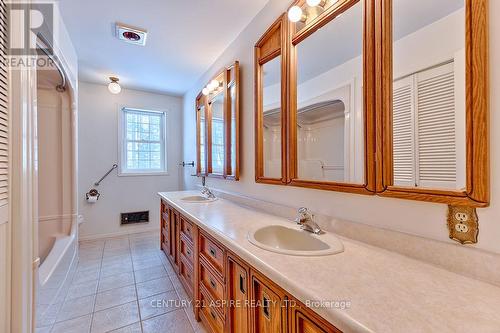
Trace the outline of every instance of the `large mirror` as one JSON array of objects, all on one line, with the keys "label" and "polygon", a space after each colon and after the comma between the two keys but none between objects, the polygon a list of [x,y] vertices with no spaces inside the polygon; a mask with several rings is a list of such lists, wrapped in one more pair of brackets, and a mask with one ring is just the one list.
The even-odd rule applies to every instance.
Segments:
[{"label": "large mirror", "polygon": [[[329,1],[313,6],[308,2],[299,1],[288,11],[292,26],[290,109],[289,121],[290,171],[291,185],[368,194],[374,194],[374,143],[373,74],[375,70],[374,53],[374,23],[373,0],[345,0],[343,1]],[[293,14],[297,11],[301,12],[301,16]]]},{"label": "large mirror", "polygon": [[226,130],[227,135],[229,135],[230,139],[227,143],[229,145],[228,149],[229,159],[227,167],[227,178],[239,179],[239,155],[240,157],[239,144],[239,102],[240,98],[239,93],[239,63],[237,62],[232,66],[228,68],[228,78],[229,108],[230,112],[229,117],[230,117],[229,126]]},{"label": "large mirror", "polygon": [[201,98],[197,100],[197,162],[197,174],[202,175],[207,175],[207,146],[206,141],[207,124],[206,120],[207,118],[206,111],[206,107],[204,101],[205,100],[202,96]]},{"label": "large mirror", "polygon": [[282,15],[266,32],[255,45],[255,63],[256,67],[255,74],[256,103],[255,116],[256,156],[256,171],[255,178],[257,182],[273,184],[287,184],[286,120],[287,116],[287,86],[286,82],[287,64],[285,54],[286,28],[286,16]]},{"label": "large mirror", "polygon": [[396,0],[393,3],[393,115],[393,162],[394,185],[421,188],[435,188],[459,190],[465,190],[466,183],[465,74],[465,0],[424,1]]},{"label": "large mirror", "polygon": [[263,136],[263,146],[264,170],[263,175],[267,178],[281,178],[282,156],[282,121],[281,98],[281,64],[280,57],[277,57],[263,65],[263,122],[262,126]]},{"label": "large mirror", "polygon": [[197,174],[234,180],[239,180],[239,63],[235,62],[234,64],[226,68],[218,74],[210,81],[199,95],[197,99]]},{"label": "large mirror", "polygon": [[211,138],[210,142],[211,148],[211,168],[210,173],[217,175],[223,175],[225,166],[225,93],[220,92],[210,100],[209,104],[211,117],[210,127],[211,125]]},{"label": "large mirror", "polygon": [[385,76],[383,88],[386,98],[384,106],[384,158],[385,194],[400,197],[465,205],[486,205],[489,199],[487,68],[487,38],[485,32],[487,19],[486,0],[444,0],[438,1],[386,0],[387,5],[383,24],[388,27],[382,44],[386,52],[383,63],[387,72],[393,74]]},{"label": "large mirror", "polygon": [[342,14],[334,18],[326,25],[296,45],[295,49],[296,67],[296,106],[295,110],[297,159],[297,179],[324,182],[355,183],[364,184],[364,107],[363,84],[363,1],[358,1]]}]

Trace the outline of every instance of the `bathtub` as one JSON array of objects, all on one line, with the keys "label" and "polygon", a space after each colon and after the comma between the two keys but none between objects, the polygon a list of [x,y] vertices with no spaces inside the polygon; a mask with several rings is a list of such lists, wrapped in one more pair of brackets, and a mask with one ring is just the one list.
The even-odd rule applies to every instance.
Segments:
[{"label": "bathtub", "polygon": [[71,219],[71,228],[69,234],[56,236],[52,248],[39,267],[38,272],[37,294],[36,301],[36,327],[40,328],[52,325],[54,323],[56,315],[62,304],[67,294],[75,273],[78,260],[78,227],[81,218],[74,216]]}]

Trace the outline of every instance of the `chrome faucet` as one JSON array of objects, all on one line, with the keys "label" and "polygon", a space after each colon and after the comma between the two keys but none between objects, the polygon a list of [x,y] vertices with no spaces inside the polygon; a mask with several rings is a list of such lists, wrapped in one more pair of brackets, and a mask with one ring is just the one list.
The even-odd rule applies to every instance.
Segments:
[{"label": "chrome faucet", "polygon": [[302,207],[298,209],[298,213],[297,217],[294,221],[298,224],[301,225],[301,229],[316,234],[320,234],[322,231],[318,224],[314,221],[314,216],[307,207]]},{"label": "chrome faucet", "polygon": [[202,176],[202,186],[203,186],[201,191],[202,195],[203,195],[209,199],[215,199],[216,197],[213,193],[205,184],[205,176]]}]

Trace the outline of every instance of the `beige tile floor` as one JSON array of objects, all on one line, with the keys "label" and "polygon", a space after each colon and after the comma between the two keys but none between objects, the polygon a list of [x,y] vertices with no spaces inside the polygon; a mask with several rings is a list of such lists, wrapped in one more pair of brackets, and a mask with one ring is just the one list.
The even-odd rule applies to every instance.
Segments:
[{"label": "beige tile floor", "polygon": [[159,236],[154,232],[80,243],[78,265],[66,298],[55,310],[53,323],[47,326],[38,328],[37,332],[89,333],[114,332],[174,333],[205,332],[201,324],[195,321],[191,305],[185,292],[166,257],[159,249]]}]

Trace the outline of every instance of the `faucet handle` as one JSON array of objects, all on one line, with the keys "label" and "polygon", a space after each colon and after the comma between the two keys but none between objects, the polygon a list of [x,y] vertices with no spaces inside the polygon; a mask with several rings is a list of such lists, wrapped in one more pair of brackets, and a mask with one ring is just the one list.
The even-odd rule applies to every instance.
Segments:
[{"label": "faucet handle", "polygon": [[312,218],[312,214],[310,212],[308,208],[304,207],[300,207],[297,212],[298,214],[295,220],[296,223],[298,224],[302,224],[308,217],[308,216]]},{"label": "faucet handle", "polygon": [[301,207],[298,209],[298,213],[301,214],[307,214],[309,211],[309,209],[305,207]]}]

